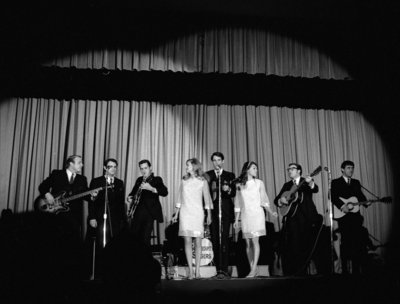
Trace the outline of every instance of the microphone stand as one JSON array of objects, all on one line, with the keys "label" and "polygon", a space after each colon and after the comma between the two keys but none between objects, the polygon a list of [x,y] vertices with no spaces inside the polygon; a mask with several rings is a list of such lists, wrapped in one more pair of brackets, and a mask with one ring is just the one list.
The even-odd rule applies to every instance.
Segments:
[{"label": "microphone stand", "polygon": [[104,204],[103,225],[103,240],[102,245],[103,243],[103,249],[106,245],[106,241],[107,223],[107,219],[108,201],[108,192],[109,176],[107,176],[106,179],[105,195]]},{"label": "microphone stand", "polygon": [[324,167],[325,171],[327,171],[328,175],[328,201],[329,211],[330,231],[330,235],[331,255],[330,253],[331,261],[331,273],[333,274],[335,273],[334,260],[334,252],[335,252],[333,236],[333,205],[331,199],[331,173],[328,167]]},{"label": "microphone stand", "polygon": [[223,275],[225,278],[227,275],[222,269],[221,271],[222,261],[222,194],[221,189],[222,191],[221,182],[221,167],[219,167],[218,180],[218,190],[219,194],[218,199],[219,212],[218,216],[219,220],[219,268],[220,268],[217,273],[219,275]]}]

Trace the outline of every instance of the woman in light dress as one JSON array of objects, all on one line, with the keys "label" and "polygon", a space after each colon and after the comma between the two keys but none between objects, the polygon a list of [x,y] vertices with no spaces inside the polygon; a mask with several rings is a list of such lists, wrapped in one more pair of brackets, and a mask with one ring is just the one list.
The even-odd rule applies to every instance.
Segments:
[{"label": "woman in light dress", "polygon": [[[179,215],[179,231],[178,235],[184,237],[184,243],[185,253],[189,269],[188,279],[200,278],[200,269],[201,243],[204,233],[204,219],[205,215],[204,208],[207,212],[207,225],[210,225],[211,221],[211,210],[212,202],[207,181],[203,176],[203,174],[200,161],[195,158],[193,158],[186,161],[186,170],[187,174],[183,177],[179,190],[178,200],[177,201],[175,214],[171,221],[176,222]],[[192,242],[194,238],[195,244],[195,276],[193,275],[192,256]]]},{"label": "woman in light dress", "polygon": [[235,197],[235,219],[234,228],[238,230],[239,224],[239,218],[240,216],[242,235],[246,242],[246,252],[250,266],[250,272],[247,277],[250,278],[257,276],[257,268],[260,252],[259,237],[267,234],[266,233],[265,214],[263,208],[269,212],[276,218],[278,213],[271,211],[270,204],[263,181],[257,178],[258,171],[258,167],[256,163],[247,161],[243,166],[241,174],[238,179],[236,196]]}]

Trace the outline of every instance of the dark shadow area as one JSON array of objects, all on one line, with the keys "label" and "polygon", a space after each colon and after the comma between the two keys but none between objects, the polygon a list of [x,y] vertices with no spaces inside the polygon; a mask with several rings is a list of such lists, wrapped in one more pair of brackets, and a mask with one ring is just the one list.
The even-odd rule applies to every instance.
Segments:
[{"label": "dark shadow area", "polygon": [[0,222],[0,242],[2,246],[0,259],[1,263],[0,282],[2,303],[121,303],[129,299],[135,302],[151,302],[155,299],[161,276],[161,268],[159,262],[153,259],[150,250],[126,231],[108,243],[104,249],[103,269],[102,276],[92,281],[87,280],[85,253],[83,243],[80,239],[76,239],[69,226],[57,215],[46,213],[35,213],[14,214],[9,210],[3,210]]},{"label": "dark shadow area", "polygon": [[235,304],[252,302],[295,303],[342,303],[346,304],[355,303],[380,303],[395,304],[399,299],[396,284],[392,280],[385,277],[368,276],[346,277],[337,275],[333,276],[315,276],[291,278],[290,277],[257,279],[206,280],[201,280],[196,282],[180,281],[163,281],[161,293],[163,299],[162,303],[170,304],[187,303],[190,298],[190,303],[220,303],[223,298],[222,303],[230,303]]},{"label": "dark shadow area", "polygon": [[24,74],[7,76],[0,74],[0,82],[6,85],[2,92],[3,96],[8,96],[68,99],[111,100],[121,100],[152,101],[170,104],[202,104],[213,105],[224,104],[284,106],[299,108],[347,110],[358,110],[364,107],[367,100],[366,89],[359,81],[347,81],[286,77],[260,74],[254,75],[239,73],[222,74],[218,73],[196,73],[153,71],[115,71],[49,67],[24,68]]}]

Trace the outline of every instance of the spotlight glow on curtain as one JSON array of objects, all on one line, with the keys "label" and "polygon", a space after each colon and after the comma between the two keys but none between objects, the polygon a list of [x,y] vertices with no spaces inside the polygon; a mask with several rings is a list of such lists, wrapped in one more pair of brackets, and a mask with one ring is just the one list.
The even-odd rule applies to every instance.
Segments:
[{"label": "spotlight glow on curtain", "polygon": [[[155,174],[161,176],[169,189],[169,195],[161,200],[166,222],[160,227],[162,241],[164,228],[171,218],[180,180],[184,172],[186,159],[197,156],[203,163],[205,169],[211,169],[210,155],[216,150],[225,153],[225,168],[238,175],[244,161],[253,160],[259,164],[260,179],[264,180],[269,198],[273,199],[287,178],[285,169],[290,161],[302,163],[304,173],[310,172],[319,165],[328,166],[332,172],[333,178],[340,176],[340,165],[343,160],[349,159],[355,161],[355,176],[364,186],[380,196],[394,195],[391,166],[384,145],[374,128],[360,113],[351,111],[311,110],[258,106],[245,106],[167,105],[150,102],[26,99],[10,99],[0,102],[0,152],[2,156],[2,173],[0,177],[0,209],[11,208],[15,213],[32,210],[33,199],[38,195],[38,185],[54,169],[61,168],[66,155],[79,154],[83,156],[85,166],[82,173],[90,180],[102,174],[102,161],[111,156],[119,161],[119,176],[126,183],[126,194],[130,191],[136,178],[140,175],[137,164],[143,157],[151,160]],[[387,241],[391,223],[392,205],[374,204],[362,212],[365,217],[365,225],[372,234],[383,242]],[[314,199],[319,213],[324,214],[327,208],[327,197],[328,183],[326,173],[322,173],[314,178],[321,189]],[[279,230],[281,219],[270,219]]]}]

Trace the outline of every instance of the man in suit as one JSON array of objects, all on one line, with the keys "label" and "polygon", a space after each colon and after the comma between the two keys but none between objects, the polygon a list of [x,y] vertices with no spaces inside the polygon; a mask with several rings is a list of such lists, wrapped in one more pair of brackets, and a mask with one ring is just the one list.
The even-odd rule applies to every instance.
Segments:
[{"label": "man in suit", "polygon": [[[208,182],[213,202],[212,215],[212,223],[210,227],[211,236],[214,254],[214,259],[217,269],[217,278],[222,278],[229,277],[228,271],[229,257],[229,235],[230,227],[234,220],[234,207],[232,199],[236,193],[236,187],[231,183],[235,178],[234,173],[223,170],[224,156],[221,152],[215,152],[211,155],[211,159],[214,169],[206,172],[205,176]],[[219,218],[219,198],[221,195],[221,245],[219,238],[220,229]],[[221,182],[221,188],[219,184],[219,179]]]},{"label": "man in suit", "polygon": [[[70,155],[65,162],[65,170],[53,170],[48,178],[45,179],[39,186],[40,195],[45,197],[50,204],[54,203],[54,197],[62,192],[66,192],[67,196],[78,194],[88,190],[87,182],[87,178],[79,173],[81,172],[83,166],[82,157],[78,155]],[[65,223],[69,230],[76,237],[82,240],[83,201],[83,197],[69,202],[69,206],[70,210],[67,212],[58,213],[59,220]]]},{"label": "man in suit", "polygon": [[317,212],[315,205],[312,198],[313,193],[318,193],[318,187],[310,176],[305,177],[301,177],[302,173],[302,166],[296,163],[290,163],[287,170],[289,174],[290,180],[284,184],[281,190],[274,200],[275,205],[281,207],[288,204],[287,199],[282,195],[296,185],[302,184],[297,191],[298,195],[297,199],[291,203],[291,207],[288,213],[284,216],[283,221],[281,247],[282,266],[284,275],[305,275],[307,267],[306,262],[312,248],[312,228],[320,222],[320,217]]},{"label": "man in suit", "polygon": [[349,267],[348,262],[352,261],[352,273],[359,273],[361,265],[363,252],[364,252],[363,239],[363,232],[362,228],[363,218],[359,211],[355,212],[351,212],[351,209],[339,198],[347,199],[351,197],[356,197],[358,201],[366,201],[366,197],[362,192],[359,180],[352,178],[354,171],[354,164],[352,161],[346,160],[341,165],[342,176],[336,179],[333,179],[331,185],[331,195],[332,203],[346,215],[338,219],[338,224],[341,235],[341,244],[340,249],[341,253],[342,271],[344,273],[349,273]]},{"label": "man in suit", "polygon": [[139,238],[148,246],[150,246],[150,242],[154,221],[155,220],[161,223],[163,222],[162,208],[160,203],[159,196],[164,197],[168,195],[168,189],[164,184],[162,178],[153,174],[151,164],[149,160],[141,160],[139,163],[139,168],[142,176],[137,179],[134,186],[127,199],[128,205],[128,212],[137,206],[134,212],[128,219],[130,232]]},{"label": "man in suit", "polygon": [[[108,242],[119,234],[124,227],[126,222],[125,199],[125,191],[123,181],[115,177],[118,165],[117,160],[111,158],[105,160],[103,165],[104,175],[98,177],[93,179],[90,184],[90,189],[96,189],[102,187],[111,187],[103,190],[94,192],[89,203],[89,212],[88,217],[89,221],[89,225],[94,231],[88,232],[96,236],[97,252],[98,259],[96,261],[101,259],[101,250]],[[104,239],[104,224],[106,229],[106,236]],[[104,214],[106,214],[106,223],[104,219]],[[107,202],[106,199],[106,193],[107,195]]]}]

